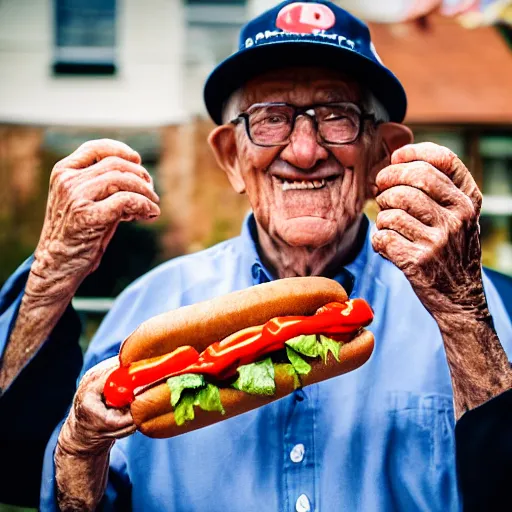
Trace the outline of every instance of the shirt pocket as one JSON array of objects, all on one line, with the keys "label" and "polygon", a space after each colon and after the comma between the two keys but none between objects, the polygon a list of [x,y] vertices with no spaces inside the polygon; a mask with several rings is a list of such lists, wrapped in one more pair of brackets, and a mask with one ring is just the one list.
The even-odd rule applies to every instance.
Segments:
[{"label": "shirt pocket", "polygon": [[435,394],[419,394],[401,391],[393,391],[388,394],[388,431],[384,464],[390,479],[390,487],[397,510],[419,511],[455,511],[459,510],[455,463],[454,426],[454,416],[451,396]]}]

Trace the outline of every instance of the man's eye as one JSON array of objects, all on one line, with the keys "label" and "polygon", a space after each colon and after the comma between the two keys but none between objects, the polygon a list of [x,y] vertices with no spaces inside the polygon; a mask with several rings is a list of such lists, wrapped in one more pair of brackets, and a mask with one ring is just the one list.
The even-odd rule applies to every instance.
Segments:
[{"label": "man's eye", "polygon": [[267,117],[262,121],[267,124],[278,124],[287,123],[288,121],[286,117],[281,115],[273,115],[268,117]]},{"label": "man's eye", "polygon": [[328,113],[323,119],[323,121],[340,121],[347,120],[349,119],[345,116],[341,115],[337,113]]}]

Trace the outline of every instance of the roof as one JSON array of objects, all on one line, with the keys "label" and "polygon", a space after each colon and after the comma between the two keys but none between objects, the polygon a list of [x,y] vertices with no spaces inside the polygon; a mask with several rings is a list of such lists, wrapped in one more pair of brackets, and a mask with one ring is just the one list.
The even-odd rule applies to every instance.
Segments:
[{"label": "roof", "polygon": [[428,19],[404,24],[369,24],[375,45],[386,66],[390,68],[402,82],[408,95],[409,104],[406,123],[498,124],[512,123],[512,51],[495,27],[464,28],[453,19],[432,14]]}]

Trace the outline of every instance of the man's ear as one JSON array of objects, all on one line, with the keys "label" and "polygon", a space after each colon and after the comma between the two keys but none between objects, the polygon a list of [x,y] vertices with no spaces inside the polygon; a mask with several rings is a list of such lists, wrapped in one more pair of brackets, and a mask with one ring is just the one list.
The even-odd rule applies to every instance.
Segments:
[{"label": "man's ear", "polygon": [[208,142],[213,152],[218,165],[224,170],[232,186],[237,193],[241,194],[245,192],[245,183],[241,175],[237,153],[236,141],[234,127],[231,125],[221,125],[214,129],[210,134],[208,138]]},{"label": "man's ear", "polygon": [[405,145],[412,143],[414,139],[412,131],[409,128],[402,124],[390,122],[380,124],[377,129],[385,148],[387,156],[390,157],[394,151]]}]

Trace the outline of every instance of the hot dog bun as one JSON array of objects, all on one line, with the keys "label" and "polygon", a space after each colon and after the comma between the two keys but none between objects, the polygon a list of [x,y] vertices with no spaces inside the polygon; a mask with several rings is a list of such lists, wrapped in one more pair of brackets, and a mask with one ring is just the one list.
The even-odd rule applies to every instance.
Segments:
[{"label": "hot dog bun", "polygon": [[182,345],[192,345],[200,352],[204,350],[212,343],[220,340],[244,328],[262,324],[274,317],[292,315],[311,315],[320,307],[329,302],[345,302],[348,298],[342,286],[332,279],[319,277],[281,279],[249,288],[158,315],[144,322],[122,343],[119,356],[121,365],[125,366],[133,362],[167,354]]},{"label": "hot dog bun", "polygon": [[[220,388],[220,395],[225,412],[224,416],[219,412],[207,412],[195,406],[195,419],[180,426],[176,425],[171,404],[171,394],[168,386],[164,383],[147,390],[137,397],[131,405],[131,412],[135,423],[140,431],[147,436],[155,438],[168,438],[192,431],[238,415],[269,403],[294,392],[294,377],[284,371],[280,371],[276,366],[275,378],[276,392],[273,396],[252,395],[230,388]],[[326,365],[320,360],[311,362],[312,370],[307,376],[301,376],[301,382],[303,387],[349,372],[359,367],[369,359],[374,347],[374,337],[370,331],[364,330],[351,341],[341,346],[339,354],[339,364],[330,353]]]},{"label": "hot dog bun", "polygon": [[[184,345],[191,345],[201,353],[212,344],[248,327],[261,325],[276,317],[314,315],[318,308],[332,302],[344,302],[349,299],[342,286],[333,280],[320,277],[282,279],[243,290],[168,312],[152,318],[142,324],[126,339],[121,348],[119,357],[122,366],[167,354]],[[136,390],[135,399],[131,404],[131,412],[138,429],[147,436],[161,438],[176,436],[223,420],[261,406],[290,394],[296,387],[296,377],[276,365],[275,370],[276,393],[272,396],[253,395],[227,387],[219,387],[220,398],[226,414],[208,411],[195,407],[195,419],[179,426],[175,422],[169,387],[164,380]],[[325,364],[320,358],[311,362],[312,371],[306,376],[302,376],[300,384],[306,386],[350,371],[362,365],[371,355],[374,343],[373,336],[369,331],[361,330],[352,341],[341,346],[339,364],[330,353]]]}]

